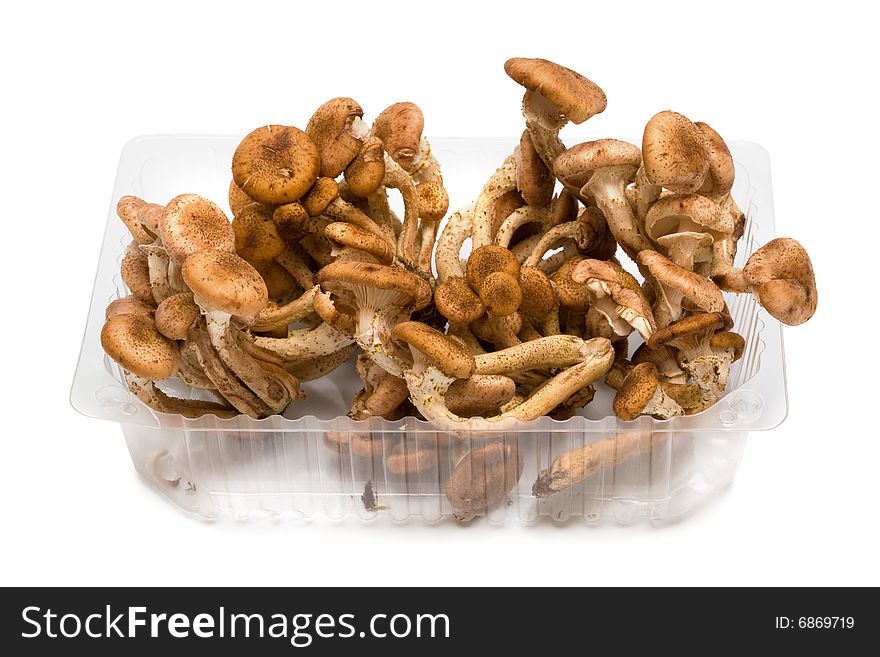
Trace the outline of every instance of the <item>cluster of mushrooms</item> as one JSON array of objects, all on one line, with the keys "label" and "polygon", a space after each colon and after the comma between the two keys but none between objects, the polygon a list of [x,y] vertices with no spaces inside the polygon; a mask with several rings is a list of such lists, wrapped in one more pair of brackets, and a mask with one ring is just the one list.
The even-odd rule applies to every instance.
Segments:
[{"label": "cluster of mushrooms", "polygon": [[[565,147],[558,134],[566,122],[581,123],[606,109],[606,94],[585,76],[546,60],[514,58],[505,63],[506,74],[525,88],[522,107],[526,125],[516,149],[488,179],[475,201],[446,217],[449,205],[440,166],[423,132],[423,112],[410,101],[390,105],[369,125],[355,100],[335,97],[318,108],[304,129],[272,124],[247,134],[234,153],[228,201],[233,220],[216,203],[194,194],[183,194],[162,205],[126,195],[116,209],[133,237],[121,264],[121,277],[132,294],[109,304],[101,337],[106,352],[123,367],[129,388],[152,409],[188,417],[245,415],[261,418],[280,413],[305,396],[300,384],[327,374],[356,355],[356,370],[364,384],[348,413],[353,419],[420,417],[453,432],[475,416],[490,424],[508,419],[569,418],[590,402],[599,379],[616,391],[612,410],[622,421],[648,415],[661,419],[701,412],[724,394],[731,364],[743,353],[744,341],[735,331],[721,291],[752,294],[771,315],[791,326],[807,321],[816,310],[817,294],[811,263],[802,245],[790,238],[774,239],[752,254],[742,269],[732,266],[746,218],[731,196],[735,166],[723,138],[709,126],[668,110],[654,115],[646,124],[641,147],[610,138]],[[515,486],[523,467],[515,447],[494,443],[488,431],[487,444],[470,452],[454,470],[446,489],[456,511],[484,508]],[[327,435],[327,443],[365,457],[384,454],[389,472],[407,475],[437,466],[437,445],[413,449],[403,437],[392,443],[347,432]],[[546,495],[580,481],[587,454],[563,454],[535,485],[535,495]],[[215,401],[174,398],[155,385],[172,376],[214,394]],[[402,218],[389,205],[388,189],[398,190],[403,202]],[[629,258],[645,280],[641,285],[620,263]],[[630,355],[628,337],[635,331],[643,343]]]}]

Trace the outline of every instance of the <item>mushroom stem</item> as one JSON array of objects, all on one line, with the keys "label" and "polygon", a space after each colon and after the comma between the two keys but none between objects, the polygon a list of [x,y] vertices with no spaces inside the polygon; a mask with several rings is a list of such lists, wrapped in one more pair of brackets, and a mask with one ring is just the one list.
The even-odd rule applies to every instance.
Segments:
[{"label": "mushroom stem", "polygon": [[633,173],[631,166],[611,166],[597,169],[580,192],[592,196],[605,217],[609,228],[616,239],[628,254],[635,259],[635,254],[644,249],[652,249],[650,242],[642,235],[632,209],[626,197],[625,190],[628,181]]},{"label": "mushroom stem", "polygon": [[435,241],[438,222],[432,219],[423,219],[421,230],[421,242],[418,259],[418,268],[422,271],[428,273],[432,272],[432,258],[434,250]]},{"label": "mushroom stem", "polygon": [[495,236],[495,244],[505,247],[509,247],[512,238],[517,229],[524,225],[531,223],[537,223],[541,225],[542,230],[549,227],[549,208],[545,207],[522,206],[511,213],[502,223]]},{"label": "mushroom stem", "polygon": [[526,259],[522,264],[523,267],[537,266],[547,251],[556,246],[564,240],[572,240],[576,239],[578,228],[578,221],[562,223],[545,232]]},{"label": "mushroom stem", "polygon": [[639,223],[643,224],[648,211],[653,203],[658,200],[663,188],[653,184],[648,180],[643,164],[637,169],[633,193],[635,202],[634,207],[635,215]]},{"label": "mushroom stem", "polygon": [[506,158],[501,168],[497,169],[485,184],[476,202],[473,215],[472,246],[473,250],[493,243],[492,222],[496,203],[504,194],[516,188],[516,170],[515,159],[512,155]]},{"label": "mushroom stem", "polygon": [[349,345],[354,344],[354,339],[339,331],[326,323],[321,323],[318,327],[311,329],[302,329],[291,331],[287,338],[255,337],[255,344],[278,354],[288,361],[300,362],[332,354]]},{"label": "mushroom stem", "polygon": [[140,245],[140,250],[147,255],[150,283],[154,297],[157,303],[161,303],[165,299],[173,295],[174,291],[169,281],[168,273],[169,269],[169,259],[166,250],[159,242],[148,245]]},{"label": "mushroom stem", "polygon": [[416,253],[418,239],[419,217],[419,201],[417,192],[412,179],[394,159],[386,153],[385,158],[386,172],[382,183],[387,187],[398,189],[404,201],[404,218],[402,228],[397,243],[397,257],[403,262],[413,267],[417,266],[418,257]]},{"label": "mushroom stem", "polygon": [[289,272],[295,281],[302,289],[307,290],[315,285],[315,277],[308,264],[308,254],[299,246],[289,247],[277,257],[276,262]]},{"label": "mushroom stem", "polygon": [[314,312],[313,301],[316,294],[321,290],[316,284],[294,300],[284,305],[270,304],[259,313],[255,322],[249,329],[258,332],[271,331],[277,328],[285,328],[290,324],[301,321]]},{"label": "mushroom stem", "polygon": [[540,93],[528,89],[524,94],[522,106],[527,128],[531,136],[535,150],[547,167],[552,171],[555,160],[566,148],[558,136],[561,129],[568,123],[568,119],[561,115],[558,108]]},{"label": "mushroom stem", "polygon": [[435,261],[438,274],[438,278],[441,283],[452,277],[464,278],[465,274],[460,255],[462,246],[471,233],[475,204],[472,203],[464,208],[457,210],[451,214],[437,242],[435,256]]},{"label": "mushroom stem", "polygon": [[582,361],[590,350],[589,344],[579,337],[567,335],[555,335],[542,338],[491,353],[475,355],[477,374],[507,374],[535,369],[550,369],[570,367]]},{"label": "mushroom stem", "polygon": [[213,414],[222,419],[234,417],[239,413],[227,403],[198,400],[189,400],[172,397],[166,394],[157,387],[153,381],[126,371],[125,378],[128,388],[143,402],[151,408],[159,412],[179,414],[192,419],[208,414]]},{"label": "mushroom stem", "polygon": [[325,209],[324,214],[334,219],[348,223],[379,237],[383,240],[387,240],[387,236],[386,231],[363,212],[356,207],[340,198],[336,196]]}]

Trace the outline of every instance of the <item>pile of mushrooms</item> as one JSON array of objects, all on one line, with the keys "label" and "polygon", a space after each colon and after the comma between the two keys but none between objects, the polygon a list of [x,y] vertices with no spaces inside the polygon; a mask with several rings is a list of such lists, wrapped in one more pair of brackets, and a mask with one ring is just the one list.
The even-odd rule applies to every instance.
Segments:
[{"label": "pile of mushrooms", "polygon": [[[721,292],[752,294],[772,316],[791,326],[805,322],[816,311],[817,293],[809,256],[796,240],[778,237],[754,252],[741,270],[733,265],[747,217],[733,200],[734,162],[722,137],[708,125],[669,110],[656,113],[645,125],[641,147],[607,137],[566,147],[559,132],[568,121],[579,124],[606,109],[605,92],[584,76],[547,60],[515,58],[505,63],[505,72],[524,88],[525,128],[515,149],[489,178],[474,201],[451,213],[440,166],[423,131],[423,112],[412,102],[394,103],[368,124],[357,101],[337,97],[317,108],[304,129],[274,124],[256,129],[242,140],[232,158],[228,203],[233,220],[218,205],[195,194],[181,194],[163,205],[128,196],[119,200],[117,211],[133,237],[119,268],[130,295],[109,305],[101,339],[107,354],[122,366],[130,390],[152,409],[191,417],[247,415],[256,419],[282,413],[305,397],[302,384],[327,374],[353,357],[363,385],[348,414],[354,419],[419,417],[469,438],[485,435],[485,444],[463,457],[449,479],[447,494],[457,514],[473,514],[509,492],[523,471],[521,457],[512,446],[493,447],[497,432],[473,430],[509,419],[569,418],[592,401],[597,381],[616,390],[612,411],[624,422],[646,414],[661,419],[703,412],[725,393],[730,366],[744,351]],[[327,444],[367,458],[383,455],[389,473],[404,475],[437,468],[439,445],[365,434],[327,434]],[[535,483],[535,495],[544,496],[572,485],[590,474],[588,453],[565,453]],[[173,398],[155,383],[174,376],[213,397],[209,401]],[[502,483],[470,475],[478,458],[484,473],[497,466]],[[397,190],[403,200],[403,217],[392,211],[388,190]],[[642,344],[630,354],[629,336],[636,333]]]}]

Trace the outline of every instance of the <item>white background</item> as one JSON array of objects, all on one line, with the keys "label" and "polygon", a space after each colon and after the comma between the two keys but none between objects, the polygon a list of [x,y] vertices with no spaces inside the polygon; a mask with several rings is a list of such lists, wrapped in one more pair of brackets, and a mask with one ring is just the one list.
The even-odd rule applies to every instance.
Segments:
[{"label": "white background", "polygon": [[[448,4],[412,1],[401,3],[285,2],[13,3],[4,9],[0,55],[2,70],[0,163],[4,354],[1,360],[4,409],[0,458],[0,584],[286,584],[290,585],[379,584],[877,584],[880,445],[877,346],[878,181],[877,16],[865,14],[871,3],[612,3],[517,2]],[[799,239],[812,254],[821,292],[818,312],[809,324],[785,330],[790,402],[789,419],[775,431],[752,434],[736,483],[708,506],[673,526],[520,526],[392,525],[343,522],[208,524],[185,517],[139,480],[132,467],[118,426],[78,416],[67,402],[120,148],[133,136],[149,133],[239,133],[270,122],[304,125],[314,107],[334,95],[354,96],[371,116],[395,100],[415,100],[426,114],[426,134],[438,136],[519,136],[521,88],[504,75],[502,64],[510,56],[542,56],[575,68],[601,85],[609,97],[608,110],[563,138],[638,135],[649,116],[666,107],[710,123],[726,137],[763,143],[772,157],[778,232]]]}]

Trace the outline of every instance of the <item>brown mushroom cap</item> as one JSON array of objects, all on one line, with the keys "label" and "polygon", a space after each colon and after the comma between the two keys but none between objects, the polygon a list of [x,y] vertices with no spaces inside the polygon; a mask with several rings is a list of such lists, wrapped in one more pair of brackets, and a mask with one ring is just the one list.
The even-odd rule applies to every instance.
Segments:
[{"label": "brown mushroom cap", "polygon": [[698,313],[684,318],[653,333],[647,343],[650,348],[654,349],[683,337],[703,333],[710,334],[726,330],[732,327],[732,319],[728,314],[720,312],[711,312],[709,313]]},{"label": "brown mushroom cap", "polygon": [[255,267],[259,272],[267,286],[268,296],[270,300],[279,300],[289,297],[298,287],[295,279],[286,268],[274,261],[266,263],[259,263],[259,266]]},{"label": "brown mushroom cap", "polygon": [[808,320],[815,313],[818,299],[815,276],[810,258],[804,247],[792,238],[776,238],[767,243],[750,256],[743,270],[743,275],[748,283],[756,293],[762,306],[777,319],[788,325],[798,325]]},{"label": "brown mushroom cap", "polygon": [[273,220],[273,208],[257,203],[251,203],[240,210],[233,220],[232,225],[235,236],[235,250],[239,256],[251,263],[271,261],[282,253],[287,245],[280,235]]},{"label": "brown mushroom cap", "polygon": [[301,204],[310,217],[316,217],[322,214],[326,210],[328,206],[339,194],[339,190],[337,182],[333,178],[321,177],[316,180],[314,184],[307,194],[301,199]]},{"label": "brown mushroom cap", "polygon": [[734,229],[733,219],[722,207],[710,199],[696,194],[672,194],[658,199],[650,208],[645,219],[645,228],[648,236],[655,240],[663,236],[687,231],[704,232],[719,240],[731,235]]},{"label": "brown mushroom cap", "polygon": [[605,167],[627,166],[632,168],[633,174],[641,162],[641,152],[638,147],[630,143],[614,139],[600,139],[574,145],[562,153],[554,162],[554,173],[563,183],[580,189],[587,184],[595,171]]},{"label": "brown mushroom cap", "polygon": [[709,157],[703,132],[693,123],[681,114],[669,110],[658,113],[649,120],[644,129],[642,147],[645,175],[652,184],[666,188],[677,193],[693,193],[700,189],[704,183],[709,167]]},{"label": "brown mushroom cap", "polygon": [[152,318],[155,309],[151,306],[144,303],[138,299],[133,294],[125,297],[113,300],[107,307],[105,311],[105,320],[119,314],[133,314],[140,315],[147,318]]},{"label": "brown mushroom cap", "polygon": [[436,179],[419,184],[416,188],[419,206],[419,214],[420,218],[432,221],[439,221],[445,216],[449,206],[449,198],[446,190],[443,184],[442,180]]},{"label": "brown mushroom cap", "polygon": [[549,277],[540,269],[536,267],[521,267],[519,278],[519,286],[522,298],[519,307],[520,312],[528,316],[537,318],[544,317],[553,310],[557,303],[556,293]]},{"label": "brown mushroom cap", "polygon": [[238,146],[233,156],[232,167],[233,179],[240,188],[253,199],[261,203],[272,205],[289,203],[300,199],[313,185],[320,171],[321,157],[318,148],[309,136],[293,126],[268,125],[255,130],[246,136]]},{"label": "brown mushroom cap", "polygon": [[722,331],[714,334],[710,341],[710,346],[716,350],[734,350],[733,362],[739,360],[742,356],[745,346],[745,339],[740,335],[731,331]]},{"label": "brown mushroom cap", "polygon": [[638,253],[637,259],[640,264],[647,267],[650,272],[658,282],[671,288],[681,291],[685,298],[692,302],[697,307],[708,312],[721,312],[724,307],[724,300],[720,289],[709,279],[679,267],[663,255],[651,250],[644,250]]},{"label": "brown mushroom cap", "polygon": [[504,65],[505,72],[514,80],[527,89],[542,95],[573,123],[578,124],[582,123],[594,115],[603,112],[607,105],[606,95],[600,87],[585,77],[572,70],[545,59],[519,58],[510,58]]},{"label": "brown mushroom cap", "polygon": [[466,267],[466,279],[474,290],[479,291],[486,277],[495,272],[505,272],[518,279],[520,266],[515,256],[506,248],[496,245],[485,245],[474,250],[469,256]]},{"label": "brown mushroom cap", "polygon": [[519,284],[518,278],[505,271],[498,271],[490,274],[485,278],[479,289],[480,300],[485,308],[494,316],[507,316],[515,313],[518,309],[522,300],[522,294]]},{"label": "brown mushroom cap", "polygon": [[653,397],[659,385],[659,381],[657,369],[652,363],[646,362],[637,365],[629,372],[614,398],[612,406],[615,414],[624,421],[630,421],[636,419],[643,411]]},{"label": "brown mushroom cap", "polygon": [[580,256],[575,256],[565,261],[551,276],[551,280],[555,284],[560,306],[579,312],[586,312],[590,304],[590,296],[589,291],[583,284],[575,282],[572,275],[578,264],[585,259]]},{"label": "brown mushroom cap", "polygon": [[228,190],[228,201],[229,207],[233,215],[237,214],[243,207],[256,201],[249,196],[236,184],[234,180],[231,179]]},{"label": "brown mushroom cap", "polygon": [[324,290],[335,294],[356,288],[373,288],[396,293],[388,298],[388,302],[398,306],[412,306],[415,311],[427,306],[432,296],[430,287],[426,281],[417,275],[400,268],[371,263],[351,261],[336,261],[322,268],[318,273],[318,281]]},{"label": "brown mushroom cap", "polygon": [[146,254],[137,247],[129,247],[120,264],[120,277],[136,299],[149,306],[155,306],[156,303],[150,281],[148,258]]},{"label": "brown mushroom cap", "polygon": [[324,229],[324,236],[333,242],[370,254],[383,264],[390,265],[394,258],[394,250],[389,242],[367,231],[342,221],[329,223]]},{"label": "brown mushroom cap", "polygon": [[236,237],[233,229],[225,213],[214,202],[195,194],[183,194],[174,198],[166,205],[158,226],[159,236],[169,256],[178,263],[183,263],[191,254],[207,249],[214,249],[234,252]]},{"label": "brown mushroom cap", "polygon": [[375,136],[371,136],[364,139],[360,150],[355,158],[345,169],[344,176],[352,194],[359,197],[366,197],[377,191],[385,175],[385,152],[382,140]]},{"label": "brown mushroom cap", "polygon": [[735,178],[735,167],[731,152],[722,137],[710,126],[703,122],[695,122],[696,127],[701,131],[706,140],[705,146],[709,162],[708,172],[700,192],[706,194],[710,194],[717,197],[729,193],[733,186]]},{"label": "brown mushroom cap", "polygon": [[160,303],[155,312],[155,324],[158,331],[167,338],[174,340],[182,340],[186,338],[189,330],[200,314],[200,310],[193,297],[192,292],[180,292],[167,298]]},{"label": "brown mushroom cap", "polygon": [[416,104],[409,102],[399,102],[388,107],[377,116],[372,126],[372,135],[381,139],[385,149],[394,161],[398,163],[406,172],[411,172],[415,163],[415,159],[419,152],[422,133],[424,126],[424,117],[422,111]]},{"label": "brown mushroom cap", "polygon": [[320,153],[320,166],[319,175],[335,179],[357,155],[361,147],[361,140],[354,135],[353,125],[356,120],[363,118],[363,110],[357,102],[350,98],[338,97],[327,101],[318,108],[308,122],[305,133],[311,138]]},{"label": "brown mushroom cap", "polygon": [[279,236],[288,244],[294,245],[298,243],[300,239],[308,233],[310,228],[313,223],[309,214],[301,204],[296,202],[279,206],[274,210],[272,218]]},{"label": "brown mushroom cap", "polygon": [[438,311],[451,322],[455,324],[470,324],[484,313],[484,308],[478,296],[470,287],[465,279],[458,277],[451,277],[436,287],[434,294],[434,302]]},{"label": "brown mushroom cap", "polygon": [[397,324],[392,331],[392,339],[406,343],[411,347],[422,353],[430,364],[435,366],[448,376],[458,379],[468,378],[475,372],[475,358],[465,349],[454,341],[448,339],[444,334],[429,326],[420,322],[408,321]]},{"label": "brown mushroom cap", "polygon": [[155,241],[158,215],[156,210],[161,211],[162,206],[146,202],[135,196],[128,195],[120,198],[117,204],[116,210],[118,216],[128,228],[136,242],[140,244],[149,244]]},{"label": "brown mushroom cap", "polygon": [[180,356],[176,343],[168,339],[159,333],[152,319],[137,314],[118,314],[106,321],[101,332],[101,343],[106,353],[126,370],[138,376],[153,380],[161,380],[173,376],[177,369]]},{"label": "brown mushroom cap", "polygon": [[212,308],[241,317],[250,318],[255,316],[268,304],[268,293],[265,283],[257,270],[236,254],[210,249],[193,254],[185,261],[181,269],[183,279],[200,302],[207,304]]},{"label": "brown mushroom cap", "polygon": [[517,187],[526,203],[531,206],[538,207],[544,207],[549,205],[553,197],[554,186],[556,181],[552,173],[535,150],[529,130],[524,130],[520,140],[516,163],[516,173]]},{"label": "brown mushroom cap", "polygon": [[595,299],[595,308],[603,313],[612,322],[616,321],[608,315],[617,314],[628,324],[637,328],[643,336],[656,330],[655,320],[648,301],[637,280],[616,262],[591,259],[585,259],[579,262],[572,273],[572,279],[588,288],[598,286],[592,293],[598,297],[605,295],[609,297],[613,305],[611,310],[606,309],[607,301],[600,298]]},{"label": "brown mushroom cap", "polygon": [[550,217],[549,217],[551,225],[555,225],[577,219],[579,207],[577,199],[568,189],[562,189],[557,197],[554,198],[551,206]]}]

